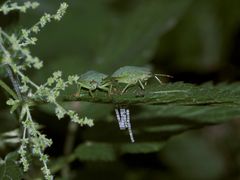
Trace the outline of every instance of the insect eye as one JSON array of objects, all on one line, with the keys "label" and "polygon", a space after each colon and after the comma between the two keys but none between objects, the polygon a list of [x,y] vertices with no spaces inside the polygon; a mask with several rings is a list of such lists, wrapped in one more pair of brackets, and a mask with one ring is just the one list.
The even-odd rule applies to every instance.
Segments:
[{"label": "insect eye", "polygon": [[97,82],[95,80],[91,80],[90,83],[91,84],[95,84]]}]

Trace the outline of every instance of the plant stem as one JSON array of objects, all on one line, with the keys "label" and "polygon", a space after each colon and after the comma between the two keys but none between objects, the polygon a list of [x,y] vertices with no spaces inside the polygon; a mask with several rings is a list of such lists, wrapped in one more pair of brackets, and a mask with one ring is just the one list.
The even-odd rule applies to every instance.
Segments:
[{"label": "plant stem", "polygon": [[[69,121],[68,126],[68,128],[65,141],[64,148],[64,156],[69,156],[71,153],[74,146],[75,138],[76,133],[78,128],[78,124],[77,124],[73,122]],[[64,178],[68,179],[70,175],[70,169],[69,164],[66,164],[62,169],[61,173]]]},{"label": "plant stem", "polygon": [[0,81],[0,86],[7,92],[15,99],[19,99],[18,98],[14,91],[5,83],[1,80]]}]

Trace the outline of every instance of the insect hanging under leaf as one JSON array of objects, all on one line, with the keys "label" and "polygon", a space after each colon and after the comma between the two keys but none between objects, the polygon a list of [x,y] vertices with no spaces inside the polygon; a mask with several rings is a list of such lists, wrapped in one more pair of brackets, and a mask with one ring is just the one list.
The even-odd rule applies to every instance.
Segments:
[{"label": "insect hanging under leaf", "polygon": [[130,117],[130,113],[129,109],[127,109],[120,107],[122,108],[116,108],[115,111],[116,115],[119,125],[120,130],[124,130],[128,129],[129,135],[132,143],[135,142],[135,141],[132,130],[131,126]]}]

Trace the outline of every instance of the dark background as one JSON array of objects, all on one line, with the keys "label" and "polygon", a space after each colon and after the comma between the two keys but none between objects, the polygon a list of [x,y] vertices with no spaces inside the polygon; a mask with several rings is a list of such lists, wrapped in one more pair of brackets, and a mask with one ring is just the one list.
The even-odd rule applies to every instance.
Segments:
[{"label": "dark background", "polygon": [[[68,0],[69,8],[62,21],[49,23],[38,36],[38,44],[32,48],[33,54],[44,60],[44,68],[39,71],[28,71],[32,79],[42,84],[53,71],[62,70],[65,75],[80,74],[92,69],[109,74],[113,72],[118,68],[125,65],[149,65],[157,72],[173,75],[173,81],[181,81],[199,84],[210,81],[217,83],[225,81],[229,83],[239,81],[240,75],[240,0],[204,0],[200,1],[192,0],[173,1],[155,0],[98,0],[80,1]],[[240,159],[240,135],[238,118],[227,124],[208,127],[190,132],[171,138],[161,151],[143,154],[123,154],[114,161],[109,162],[101,161],[86,161],[76,160],[71,164],[72,178],[97,179],[192,179],[202,180],[239,179]],[[73,108],[81,114],[95,119],[95,126],[91,129],[84,127],[77,130],[75,146],[88,141],[105,142],[128,141],[128,136],[117,132],[117,125],[114,119],[113,109],[112,105],[102,105],[86,103],[69,103],[65,106]],[[52,107],[46,106],[41,106],[33,110],[34,118],[44,126],[43,132],[53,139],[54,145],[46,151],[54,158],[60,157],[63,153],[64,142],[67,132],[68,118],[60,121],[54,116]],[[45,11],[54,13],[58,6],[58,0],[50,1],[41,1],[41,6],[37,10],[24,14],[12,13],[7,16],[0,15],[0,25],[10,32],[16,32],[19,28],[32,26]],[[6,97],[1,91],[0,112],[1,125],[0,132],[4,132],[13,129],[18,126],[5,103]],[[3,146],[0,150],[1,157],[15,147]],[[131,107],[133,114],[137,114],[143,107]],[[134,118],[133,126],[139,122]],[[151,113],[148,118],[151,120]]]}]

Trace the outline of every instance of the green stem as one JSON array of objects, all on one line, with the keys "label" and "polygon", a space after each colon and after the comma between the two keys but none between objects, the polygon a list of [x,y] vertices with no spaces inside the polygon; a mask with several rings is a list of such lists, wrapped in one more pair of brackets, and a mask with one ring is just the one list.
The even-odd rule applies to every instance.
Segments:
[{"label": "green stem", "polygon": [[11,95],[14,99],[18,99],[17,95],[15,93],[6,83],[1,80],[0,81],[0,86]]},{"label": "green stem", "polygon": [[[29,79],[26,81],[31,84],[31,85],[37,89],[39,89],[39,86]],[[18,71],[15,72],[23,79],[25,78],[23,77],[26,77],[22,72]]]}]

